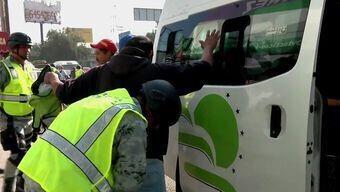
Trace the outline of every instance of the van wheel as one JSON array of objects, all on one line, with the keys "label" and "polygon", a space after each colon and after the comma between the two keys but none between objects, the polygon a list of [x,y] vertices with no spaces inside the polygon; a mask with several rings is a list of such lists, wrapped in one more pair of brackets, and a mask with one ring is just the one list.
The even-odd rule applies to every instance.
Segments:
[{"label": "van wheel", "polygon": [[176,192],[182,192],[181,186],[180,183],[180,175],[179,164],[179,160],[177,157],[176,170]]}]

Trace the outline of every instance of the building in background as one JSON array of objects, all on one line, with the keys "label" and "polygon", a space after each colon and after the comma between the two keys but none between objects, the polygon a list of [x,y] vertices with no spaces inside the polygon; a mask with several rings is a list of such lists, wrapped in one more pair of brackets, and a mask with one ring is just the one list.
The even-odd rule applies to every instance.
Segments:
[{"label": "building in background", "polygon": [[82,38],[82,41],[83,39],[85,43],[93,43],[93,35],[92,28],[69,28],[69,27],[65,29],[66,33],[71,34],[73,34],[81,38]]}]

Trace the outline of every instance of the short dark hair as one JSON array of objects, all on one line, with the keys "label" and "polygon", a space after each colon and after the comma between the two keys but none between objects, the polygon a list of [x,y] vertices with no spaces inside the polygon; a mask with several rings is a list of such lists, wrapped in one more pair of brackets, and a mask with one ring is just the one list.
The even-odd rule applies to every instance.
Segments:
[{"label": "short dark hair", "polygon": [[140,49],[145,52],[146,56],[147,55],[153,50],[153,42],[148,38],[144,36],[135,36],[126,43],[126,47],[135,47]]}]

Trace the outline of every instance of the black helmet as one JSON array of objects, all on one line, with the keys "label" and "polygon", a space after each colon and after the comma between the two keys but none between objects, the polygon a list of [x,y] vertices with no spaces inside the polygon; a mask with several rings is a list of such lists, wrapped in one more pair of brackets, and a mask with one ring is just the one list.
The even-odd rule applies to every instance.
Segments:
[{"label": "black helmet", "polygon": [[8,40],[7,45],[10,49],[14,48],[15,46],[22,45],[30,45],[28,46],[32,45],[32,43],[31,39],[27,34],[19,32],[16,32],[11,34]]},{"label": "black helmet", "polygon": [[167,123],[168,126],[175,124],[178,120],[180,116],[181,112],[181,102],[176,90],[169,82],[162,80],[154,80],[144,83],[143,86],[142,91],[145,95],[146,103],[149,109],[153,112],[160,114],[162,123]]}]

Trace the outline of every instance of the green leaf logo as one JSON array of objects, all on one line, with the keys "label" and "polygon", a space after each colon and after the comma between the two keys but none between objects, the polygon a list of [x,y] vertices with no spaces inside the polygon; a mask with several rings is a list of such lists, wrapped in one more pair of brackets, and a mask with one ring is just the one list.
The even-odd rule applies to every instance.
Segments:
[{"label": "green leaf logo", "polygon": [[[194,112],[194,118],[195,128],[202,128],[207,132],[213,142],[213,148],[211,148],[207,141],[200,137],[186,133],[180,132],[179,135],[179,143],[196,149],[204,153],[209,160],[211,164],[217,167],[228,169],[235,160],[236,160],[238,151],[239,143],[237,123],[233,110],[226,100],[222,97],[216,94],[212,94],[204,97],[198,104]],[[224,179],[210,172],[190,163],[186,162],[184,166],[185,171],[191,176],[220,191],[234,192],[236,191],[230,183]],[[183,108],[183,115],[190,124],[193,124],[190,114],[187,108]]]}]

